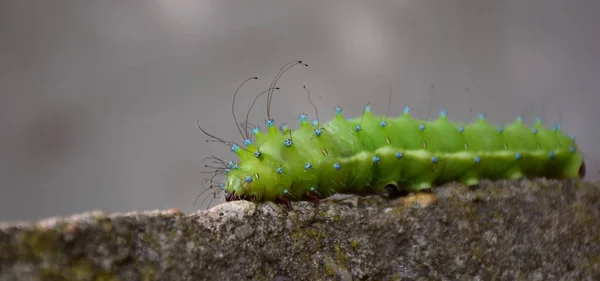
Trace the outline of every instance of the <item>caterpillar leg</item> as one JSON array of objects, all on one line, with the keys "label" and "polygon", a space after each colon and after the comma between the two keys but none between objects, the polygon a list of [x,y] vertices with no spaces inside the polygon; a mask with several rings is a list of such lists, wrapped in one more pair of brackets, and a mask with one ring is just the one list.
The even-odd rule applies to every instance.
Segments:
[{"label": "caterpillar leg", "polygon": [[291,200],[286,196],[279,196],[275,201],[276,204],[278,204],[282,205],[286,207],[288,211],[290,211],[294,208],[292,208]]},{"label": "caterpillar leg", "polygon": [[233,192],[229,193],[226,193],[225,196],[226,203],[227,202],[239,200],[239,197]]},{"label": "caterpillar leg", "polygon": [[585,177],[586,173],[586,166],[584,161],[582,161],[580,166],[578,172],[580,179],[583,179]]},{"label": "caterpillar leg", "polygon": [[303,195],[306,200],[314,203],[315,207],[318,206],[318,205],[320,201],[320,195],[316,189],[312,188],[310,190],[305,192]]},{"label": "caterpillar leg", "polygon": [[410,193],[406,190],[401,188],[400,187],[397,182],[390,182],[385,185],[384,189],[387,193],[389,198],[397,198],[408,195]]}]

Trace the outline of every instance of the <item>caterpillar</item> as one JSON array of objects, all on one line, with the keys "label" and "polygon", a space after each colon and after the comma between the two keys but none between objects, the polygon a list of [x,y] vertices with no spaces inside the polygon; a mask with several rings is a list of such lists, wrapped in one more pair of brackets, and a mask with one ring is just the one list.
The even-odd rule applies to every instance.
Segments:
[{"label": "caterpillar", "polygon": [[[379,116],[372,113],[370,105],[365,106],[362,115],[355,118],[344,117],[341,106],[336,107],[333,119],[323,124],[317,119],[309,123],[306,113],[299,114],[299,129],[293,130],[284,124],[278,127],[269,112],[276,84],[281,75],[296,65],[306,65],[298,60],[282,67],[268,89],[257,96],[252,104],[263,94],[267,94],[267,117],[264,131],[258,126],[242,131],[233,112],[236,124],[243,138],[243,145],[223,140],[208,133],[198,125],[199,129],[214,141],[226,144],[239,161],[225,161],[213,156],[208,158],[219,165],[212,171],[211,188],[216,185],[224,193],[226,201],[245,200],[256,202],[270,201],[287,204],[291,201],[316,201],[340,192],[363,195],[394,191],[416,192],[449,182],[459,182],[471,186],[476,185],[483,179],[492,180],[542,177],[562,179],[584,177],[586,172],[583,156],[577,145],[574,137],[566,134],[558,124],[548,127],[544,126],[539,118],[530,126],[525,125],[520,116],[512,123],[500,126],[489,123],[485,114],[479,114],[477,121],[466,123],[456,123],[449,120],[447,112],[442,110],[436,119],[428,121],[412,117],[409,106],[397,117]],[[220,183],[215,183],[215,176],[224,175],[226,179]],[[240,87],[234,93],[233,104]]]}]

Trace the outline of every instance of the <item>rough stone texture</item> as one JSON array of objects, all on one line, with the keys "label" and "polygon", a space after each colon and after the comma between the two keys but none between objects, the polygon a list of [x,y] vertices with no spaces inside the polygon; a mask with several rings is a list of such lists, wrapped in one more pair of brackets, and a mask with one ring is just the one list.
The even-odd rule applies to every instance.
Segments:
[{"label": "rough stone texture", "polygon": [[477,190],[458,185],[448,185],[434,189],[433,194],[422,194],[391,200],[381,196],[357,197],[323,201],[316,207],[309,202],[293,203],[293,212],[271,203],[258,205],[244,201],[228,203],[191,215],[185,215],[177,211],[118,214],[107,216],[100,213],[91,213],[64,219],[51,219],[32,225],[0,225],[0,280],[303,280],[600,280],[600,185],[576,181],[519,181],[485,182]]}]

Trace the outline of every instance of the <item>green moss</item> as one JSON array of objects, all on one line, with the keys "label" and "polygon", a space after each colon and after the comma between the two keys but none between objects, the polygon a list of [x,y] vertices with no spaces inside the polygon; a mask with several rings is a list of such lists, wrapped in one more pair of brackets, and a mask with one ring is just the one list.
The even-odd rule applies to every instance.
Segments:
[{"label": "green moss", "polygon": [[167,239],[170,240],[174,240],[177,234],[177,230],[174,230],[167,233]]},{"label": "green moss", "polygon": [[333,221],[338,222],[342,221],[342,216],[339,214],[337,214],[333,216],[332,219]]},{"label": "green moss", "polygon": [[80,259],[76,261],[75,261],[72,267],[71,268],[71,275],[74,280],[90,280],[93,276],[93,269],[91,264],[89,260],[85,259]]},{"label": "green moss", "polygon": [[473,243],[470,252],[476,260],[477,262],[481,262],[483,259],[485,255],[485,249],[482,243]]},{"label": "green moss", "polygon": [[117,281],[120,279],[113,275],[113,273],[107,271],[97,274],[94,280],[97,281]]},{"label": "green moss", "polygon": [[151,233],[145,232],[142,235],[142,240],[147,243],[154,249],[158,249],[159,247],[159,243]]},{"label": "green moss", "polygon": [[108,219],[104,213],[98,212],[95,212],[91,213],[91,216],[97,224],[98,224],[104,221],[108,220]]},{"label": "green moss", "polygon": [[350,244],[352,248],[356,250],[358,248],[359,244],[360,243],[356,240],[352,240]]},{"label": "green moss", "polygon": [[54,268],[47,268],[41,270],[40,277],[44,280],[63,281],[67,281],[70,279],[61,274],[61,273],[58,269]]},{"label": "green moss", "polygon": [[35,256],[41,257],[45,255],[50,251],[57,248],[58,236],[57,231],[53,230],[46,231],[41,229],[34,229],[36,230],[27,231],[23,233],[22,241],[26,244]]},{"label": "green moss", "polygon": [[93,265],[92,261],[86,258],[81,258],[74,262],[71,267],[50,267],[42,270],[40,276],[44,280],[55,280],[59,281],[66,280],[84,280],[107,281],[118,281],[119,279],[110,271],[103,270],[98,272],[94,271],[99,269]]},{"label": "green moss", "polygon": [[504,218],[503,217],[500,211],[494,211],[492,214],[494,222],[495,223],[502,223]]},{"label": "green moss", "polygon": [[402,214],[406,211],[407,207],[404,203],[403,205],[399,200],[398,202],[400,203],[395,204],[392,208],[391,212],[390,213],[395,216],[400,217],[402,216],[398,216]]},{"label": "green moss", "polygon": [[261,271],[260,271],[258,272],[257,272],[256,276],[253,276],[257,279],[255,280],[260,280],[265,281],[272,280],[272,278],[269,278],[265,272]]},{"label": "green moss", "polygon": [[325,236],[323,232],[319,230],[321,225],[322,224],[316,223],[309,227],[297,228],[292,232],[290,236],[293,241],[300,243],[307,243],[314,242],[317,248],[322,248],[323,240]]},{"label": "green moss", "polygon": [[335,274],[335,270],[332,268],[326,265],[325,267],[325,271],[328,276],[334,276]]},{"label": "green moss", "polygon": [[317,244],[321,245],[324,237],[324,233],[312,228],[308,228],[306,231],[307,234],[314,239]]},{"label": "green moss", "polygon": [[39,260],[52,261],[58,258],[57,255],[61,254],[60,250],[62,246],[60,242],[58,230],[49,230],[41,228],[35,228],[33,229],[26,229],[18,235],[18,243],[20,244],[17,248],[15,253],[22,262],[32,262],[37,263]]},{"label": "green moss", "polygon": [[336,260],[338,264],[339,265],[344,267],[345,269],[345,264],[347,260],[347,258],[344,254],[342,250],[339,245],[334,245],[334,249],[336,256],[337,259]]},{"label": "green moss", "polygon": [[337,272],[338,274],[348,270],[346,264],[347,258],[344,254],[343,251],[339,245],[334,245],[333,247],[335,254],[336,258],[335,260],[328,256],[327,255],[324,261],[324,267],[325,273],[329,276],[335,276]]},{"label": "green moss", "polygon": [[574,202],[569,206],[573,212],[574,214],[574,219],[577,219],[580,223],[584,225],[593,227],[597,222],[592,214],[589,213],[589,209],[586,206],[579,202]]},{"label": "green moss", "polygon": [[142,276],[142,280],[145,281],[155,280],[156,278],[156,269],[154,266],[147,264],[142,270],[141,274]]}]

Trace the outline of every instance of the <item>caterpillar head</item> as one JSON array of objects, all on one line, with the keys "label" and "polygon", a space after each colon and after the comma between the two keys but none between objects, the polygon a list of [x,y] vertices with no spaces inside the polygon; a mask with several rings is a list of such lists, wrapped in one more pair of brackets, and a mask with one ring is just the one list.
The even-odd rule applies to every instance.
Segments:
[{"label": "caterpillar head", "polygon": [[272,199],[273,195],[268,192],[269,190],[267,185],[274,185],[275,172],[271,172],[268,168],[268,165],[261,164],[257,161],[249,161],[249,163],[241,163],[238,169],[230,171],[227,175],[223,189],[226,201],[245,200],[256,202],[266,198]]},{"label": "caterpillar head", "polygon": [[231,201],[238,200],[234,197],[238,197],[235,194],[235,190],[237,190],[241,188],[242,180],[240,177],[236,176],[228,176],[224,187],[225,197],[226,201]]},{"label": "caterpillar head", "polygon": [[226,201],[245,200],[253,201],[256,197],[247,193],[249,185],[256,185],[255,178],[258,178],[258,174],[253,175],[245,172],[244,170],[237,170],[228,174],[226,179],[224,188],[225,196]]}]

